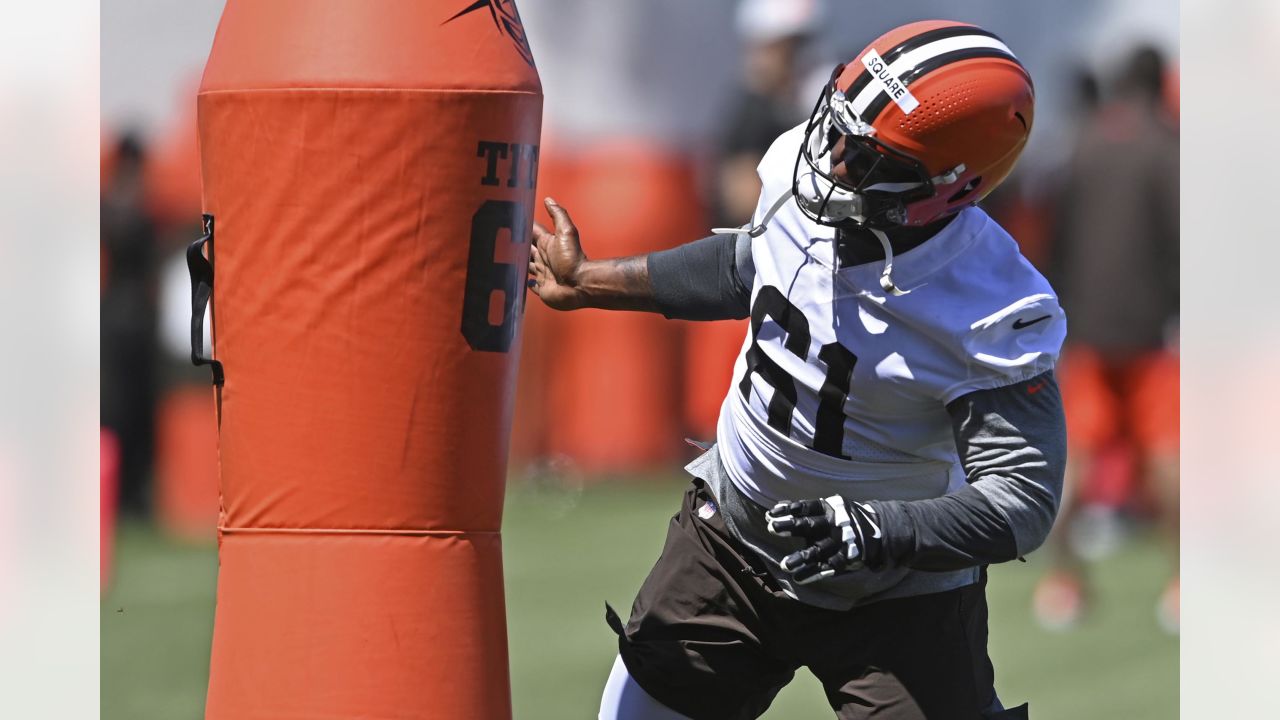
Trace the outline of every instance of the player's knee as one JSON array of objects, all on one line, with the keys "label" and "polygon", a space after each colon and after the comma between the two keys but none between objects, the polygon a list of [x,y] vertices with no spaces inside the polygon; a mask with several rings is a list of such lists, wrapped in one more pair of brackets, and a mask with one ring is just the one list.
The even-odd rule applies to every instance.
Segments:
[{"label": "player's knee", "polygon": [[630,675],[620,655],[616,660],[603,692],[598,720],[689,720],[689,718],[666,707],[648,695]]}]

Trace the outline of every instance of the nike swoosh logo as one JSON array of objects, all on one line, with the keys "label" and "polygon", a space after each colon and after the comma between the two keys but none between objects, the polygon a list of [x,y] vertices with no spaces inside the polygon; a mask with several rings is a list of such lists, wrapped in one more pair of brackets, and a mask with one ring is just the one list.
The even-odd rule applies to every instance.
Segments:
[{"label": "nike swoosh logo", "polygon": [[1043,381],[1035,385],[1028,385],[1027,390],[1028,394],[1035,394],[1046,386],[1046,382]]},{"label": "nike swoosh logo", "polygon": [[1020,318],[1015,320],[1012,326],[1014,330],[1020,330],[1045,320],[1049,319],[1052,315],[1045,315],[1026,322]]}]

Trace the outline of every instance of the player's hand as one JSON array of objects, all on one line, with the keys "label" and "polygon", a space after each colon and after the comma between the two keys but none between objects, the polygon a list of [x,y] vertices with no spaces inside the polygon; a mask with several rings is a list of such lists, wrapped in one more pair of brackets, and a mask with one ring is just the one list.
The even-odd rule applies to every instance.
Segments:
[{"label": "player's hand", "polygon": [[554,233],[535,221],[533,227],[528,276],[528,286],[546,305],[558,310],[570,310],[584,307],[584,297],[576,282],[578,271],[587,259],[581,248],[577,230],[566,210],[549,197],[543,202],[554,222]]},{"label": "player's hand", "polygon": [[779,503],[765,513],[769,531],[776,535],[800,537],[808,543],[806,547],[783,558],[781,568],[792,574],[797,583],[804,584],[865,567],[877,569],[883,560],[883,537],[876,511],[869,504],[847,501],[837,494],[827,498]]}]

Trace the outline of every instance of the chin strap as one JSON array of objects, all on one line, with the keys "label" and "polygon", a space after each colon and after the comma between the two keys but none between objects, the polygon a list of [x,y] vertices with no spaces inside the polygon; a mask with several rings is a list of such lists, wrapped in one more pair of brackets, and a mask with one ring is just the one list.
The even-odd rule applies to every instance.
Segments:
[{"label": "chin strap", "polygon": [[[712,228],[713,234],[745,234],[752,238],[758,237],[766,231],[768,224],[785,203],[793,197],[792,191],[788,190],[777,198],[763,216],[760,223],[747,228]],[[892,279],[891,275],[893,267],[893,253],[889,239],[883,231],[873,228],[869,228],[882,245],[886,260],[885,266],[880,278],[880,285],[884,291],[896,296],[903,296],[911,292],[898,288]],[[834,274],[838,263],[832,262],[832,269]]]},{"label": "chin strap", "polygon": [[779,196],[765,213],[759,224],[746,229],[740,228],[712,228],[713,234],[745,234],[752,238],[758,237],[766,231],[768,223],[787,201],[794,196],[789,188],[785,193]]},{"label": "chin strap", "polygon": [[910,293],[912,291],[899,289],[893,281],[891,276],[893,265],[893,254],[890,242],[885,232],[874,228],[869,228],[870,232],[878,239],[882,246],[886,258],[885,265],[879,280],[881,286],[884,291],[896,296],[902,296]]}]

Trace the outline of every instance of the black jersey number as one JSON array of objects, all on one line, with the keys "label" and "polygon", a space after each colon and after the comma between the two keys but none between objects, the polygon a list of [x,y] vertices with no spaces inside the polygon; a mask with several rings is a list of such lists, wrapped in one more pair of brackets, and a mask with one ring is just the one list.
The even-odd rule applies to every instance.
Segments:
[{"label": "black jersey number", "polygon": [[[508,230],[511,243],[518,245],[529,242],[523,234],[526,227],[527,209],[523,203],[500,200],[486,200],[473,217],[461,325],[461,331],[471,348],[478,351],[506,353],[510,350],[524,297],[524,268],[495,260],[497,245],[502,230]],[[490,310],[495,293],[501,293],[501,318],[496,324],[491,321]]]},{"label": "black jersey number", "polygon": [[[797,395],[795,380],[762,350],[759,344],[759,332],[766,318],[777,324],[786,334],[784,348],[802,360],[806,360],[811,338],[808,320],[776,287],[764,286],[758,294],[752,307],[751,318],[752,342],[746,353],[747,370],[738,387],[745,400],[750,400],[752,373],[757,374],[774,389],[768,408],[768,424],[776,430],[790,436]],[[828,368],[819,393],[819,405],[814,425],[813,449],[834,457],[849,459],[842,452],[845,419],[844,406],[849,394],[853,371],[857,361],[856,356],[840,343],[834,342],[820,347],[817,358]]]}]

